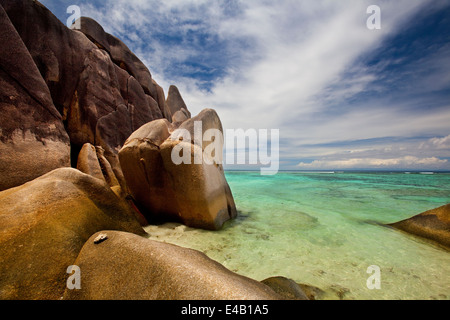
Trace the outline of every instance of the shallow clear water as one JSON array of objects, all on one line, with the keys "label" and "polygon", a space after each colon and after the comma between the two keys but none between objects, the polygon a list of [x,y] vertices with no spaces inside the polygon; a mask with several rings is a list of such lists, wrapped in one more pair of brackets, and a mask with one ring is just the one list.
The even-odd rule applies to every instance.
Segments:
[{"label": "shallow clear water", "polygon": [[[176,224],[147,227],[151,239],[168,242],[202,251],[231,270],[258,280],[274,276],[285,276],[298,282],[315,286],[325,291],[324,299],[450,299],[450,252],[427,241],[382,225],[405,219],[425,211],[450,203],[450,174],[360,173],[304,173],[282,172],[275,176],[262,176],[257,172],[227,172],[226,175],[234,196],[239,213],[238,219],[227,223],[222,231],[212,232],[192,229]],[[369,290],[366,284],[368,277],[367,268],[372,265],[380,266],[381,272],[381,290]]]}]

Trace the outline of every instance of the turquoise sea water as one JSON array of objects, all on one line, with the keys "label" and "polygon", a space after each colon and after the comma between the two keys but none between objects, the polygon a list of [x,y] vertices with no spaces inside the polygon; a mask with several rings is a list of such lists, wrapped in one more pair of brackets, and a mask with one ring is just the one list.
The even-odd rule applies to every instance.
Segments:
[{"label": "turquoise sea water", "polygon": [[[239,214],[237,219],[226,224],[222,231],[214,232],[197,230],[176,224],[147,227],[150,238],[200,250],[235,272],[259,280],[274,276],[285,276],[298,282],[315,286],[325,291],[322,299],[450,299],[450,252],[427,241],[382,225],[399,221],[450,202],[450,174],[390,173],[316,173],[282,172],[274,176],[262,176],[257,172],[227,172],[226,176],[234,195]],[[379,266],[381,273],[381,290],[369,290],[366,285],[368,277],[367,268],[373,265]]]}]

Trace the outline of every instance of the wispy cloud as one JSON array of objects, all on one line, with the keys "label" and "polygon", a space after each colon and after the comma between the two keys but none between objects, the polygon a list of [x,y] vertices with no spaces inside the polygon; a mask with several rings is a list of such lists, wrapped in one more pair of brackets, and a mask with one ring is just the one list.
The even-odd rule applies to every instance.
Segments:
[{"label": "wispy cloud", "polygon": [[[206,0],[107,0],[103,1],[80,1],[82,14],[96,19],[106,30],[122,39],[148,66],[157,82],[167,89],[171,83],[178,86],[188,106],[194,114],[208,106],[218,111],[225,128],[255,128],[280,129],[282,163],[287,163],[295,167],[302,158],[305,165],[310,165],[314,159],[319,167],[336,160],[335,165],[363,165],[363,158],[338,158],[344,152],[362,150],[359,141],[365,141],[364,150],[370,150],[365,165],[377,168],[381,166],[438,166],[450,168],[438,148],[428,148],[431,138],[442,139],[450,134],[450,78],[448,17],[450,6],[447,0],[421,0],[377,1],[382,11],[382,30],[371,31],[366,28],[367,6],[374,4],[369,0],[266,1],[258,0],[234,1]],[[409,153],[399,152],[403,145]],[[440,151],[448,147],[444,142]]]},{"label": "wispy cloud", "polygon": [[329,170],[359,168],[360,169],[383,169],[448,170],[450,162],[450,136],[445,137],[437,137],[429,139],[418,138],[406,140],[404,139],[382,139],[379,141],[360,141],[357,146],[355,143],[342,143],[338,146],[326,145],[328,146],[310,146],[306,148],[306,152],[314,155],[317,159],[310,161],[303,161],[297,164],[297,168],[307,170],[320,170],[325,169]]},{"label": "wispy cloud", "polygon": [[309,170],[326,169],[324,170],[347,169],[404,169],[410,169],[408,170],[428,168],[431,169],[441,169],[443,165],[447,164],[448,160],[439,159],[435,157],[427,158],[420,158],[412,156],[407,156],[402,158],[384,159],[371,158],[357,159],[335,160],[324,161],[326,160],[316,160],[311,163],[300,163],[297,167],[300,169]]},{"label": "wispy cloud", "polygon": [[419,146],[419,149],[424,150],[432,150],[447,151],[450,157],[450,135],[447,136],[442,138],[433,138],[423,143]]}]

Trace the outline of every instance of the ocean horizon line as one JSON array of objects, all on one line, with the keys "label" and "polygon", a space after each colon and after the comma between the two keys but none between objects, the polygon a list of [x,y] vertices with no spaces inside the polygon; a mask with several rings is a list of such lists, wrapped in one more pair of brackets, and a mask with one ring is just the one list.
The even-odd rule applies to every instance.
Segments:
[{"label": "ocean horizon line", "polygon": [[[364,169],[350,169],[328,170],[295,170],[289,169],[281,170],[280,168],[279,173],[290,173],[288,172],[296,173],[322,173],[326,174],[326,173],[330,174],[343,173],[392,173],[415,174],[450,174],[450,171],[440,170],[398,170],[400,169],[394,170],[386,170]],[[260,172],[260,169],[224,169],[225,172]]]}]

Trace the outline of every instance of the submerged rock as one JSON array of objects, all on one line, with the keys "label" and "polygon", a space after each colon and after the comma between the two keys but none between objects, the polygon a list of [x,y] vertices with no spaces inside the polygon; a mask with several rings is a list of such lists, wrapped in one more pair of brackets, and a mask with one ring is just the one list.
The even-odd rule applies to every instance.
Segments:
[{"label": "submerged rock", "polygon": [[289,300],[315,300],[319,299],[324,295],[324,291],[316,287],[308,285],[296,283],[296,282],[290,279],[283,277],[277,276],[279,277],[273,277],[266,279],[261,282],[270,287],[277,293],[281,295],[284,299]]},{"label": "submerged rock", "polygon": [[297,283],[290,279],[283,277],[271,277],[260,282],[270,287],[277,293],[287,300],[309,300],[308,296],[304,293],[302,289]]},{"label": "submerged rock", "polygon": [[[209,258],[201,252],[151,240],[130,233],[109,231],[101,231],[108,237],[107,241],[96,244],[91,240],[87,241],[74,263],[82,269],[82,283],[81,290],[65,290],[64,299],[73,300],[270,300],[283,298],[267,286],[259,282],[232,272]],[[100,234],[94,234],[91,239],[97,238]]]},{"label": "submerged rock", "polygon": [[441,207],[424,212],[411,218],[395,223],[389,225],[393,227],[404,231],[436,242],[450,249],[450,203]]},{"label": "submerged rock", "polygon": [[92,235],[101,230],[119,230],[144,235],[145,233],[125,202],[115,195],[104,181],[82,173],[75,169],[65,168],[53,171],[21,186],[0,192],[0,299],[59,299],[64,292],[67,277],[66,270],[68,266],[72,265],[83,245]]}]

